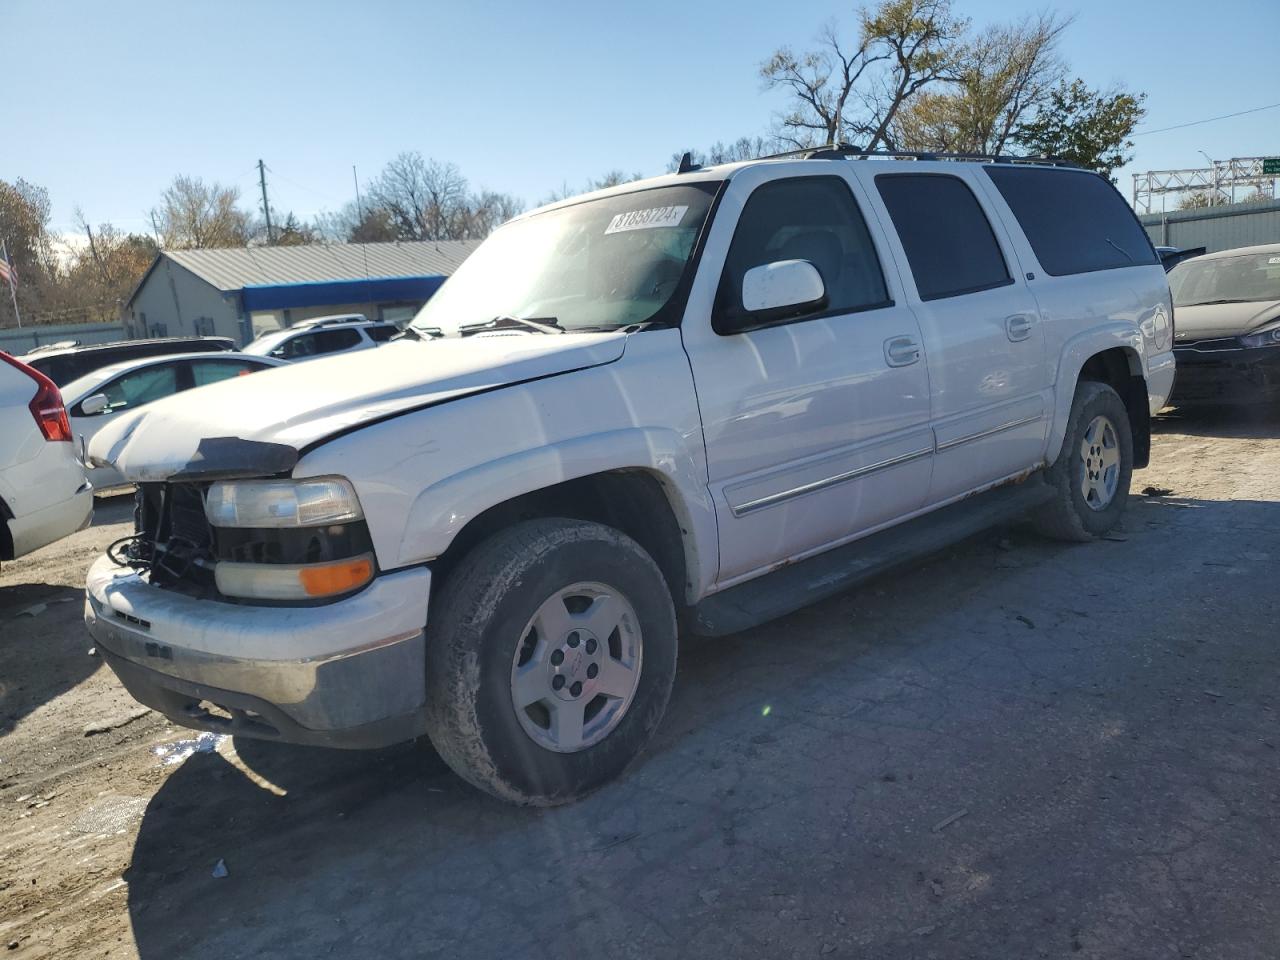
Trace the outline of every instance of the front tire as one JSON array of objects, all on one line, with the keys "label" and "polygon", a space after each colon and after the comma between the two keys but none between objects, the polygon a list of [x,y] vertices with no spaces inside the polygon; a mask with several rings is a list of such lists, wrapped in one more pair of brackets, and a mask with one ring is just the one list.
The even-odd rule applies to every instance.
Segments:
[{"label": "front tire", "polygon": [[428,736],[439,753],[459,776],[496,797],[522,805],[552,805],[578,799],[618,776],[643,749],[661,720],[675,679],[677,632],[673,603],[662,572],[638,543],[616,530],[596,523],[552,518],[520,523],[477,545],[452,572],[431,612],[427,653]]},{"label": "front tire", "polygon": [[1046,480],[1054,491],[1054,498],[1033,515],[1033,520],[1040,533],[1055,539],[1082,542],[1106,535],[1117,525],[1126,507],[1133,468],[1133,443],[1127,408],[1117,392],[1108,384],[1083,380],[1077,386],[1061,452],[1046,474]]}]

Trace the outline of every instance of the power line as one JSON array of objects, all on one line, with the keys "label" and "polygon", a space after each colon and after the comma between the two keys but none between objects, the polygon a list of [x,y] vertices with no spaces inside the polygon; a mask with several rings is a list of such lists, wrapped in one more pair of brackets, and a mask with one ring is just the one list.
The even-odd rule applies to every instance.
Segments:
[{"label": "power line", "polygon": [[1280,102],[1233,113],[1184,123],[1152,130],[1144,130],[1135,132],[1130,136],[1140,136],[1170,131],[1250,114],[1280,107]]}]

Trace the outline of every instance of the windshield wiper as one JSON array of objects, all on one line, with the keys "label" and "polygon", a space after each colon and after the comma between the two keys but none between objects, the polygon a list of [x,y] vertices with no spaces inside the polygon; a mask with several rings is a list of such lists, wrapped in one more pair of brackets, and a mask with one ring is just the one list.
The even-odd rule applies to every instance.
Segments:
[{"label": "windshield wiper", "polygon": [[1224,298],[1183,304],[1179,305],[1186,307],[1192,306],[1224,304],[1254,302],[1258,302],[1248,298]]},{"label": "windshield wiper", "polygon": [[522,327],[541,333],[554,334],[562,334],[566,331],[559,324],[558,319],[554,317],[534,318],[526,318],[507,315],[502,315],[485,322],[460,326],[457,331],[462,335],[515,326]]},{"label": "windshield wiper", "polygon": [[411,325],[389,339],[393,341],[412,338],[422,341],[444,337],[444,333],[442,329],[438,327],[415,327]]}]

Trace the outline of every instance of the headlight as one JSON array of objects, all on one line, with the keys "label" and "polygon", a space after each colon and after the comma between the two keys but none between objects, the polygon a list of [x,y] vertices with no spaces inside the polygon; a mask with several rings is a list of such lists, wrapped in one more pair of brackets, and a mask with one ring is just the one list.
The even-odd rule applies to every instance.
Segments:
[{"label": "headlight", "polygon": [[214,482],[206,495],[206,515],[211,525],[218,528],[287,528],[323,526],[363,519],[363,513],[354,489],[348,480],[330,477],[298,480],[232,481]]},{"label": "headlight", "polygon": [[211,484],[205,495],[205,513],[213,529],[217,561],[213,573],[218,591],[228,597],[276,602],[334,599],[362,588],[372,580],[377,570],[371,540],[353,484],[340,476],[292,480],[221,481]]},{"label": "headlight", "polygon": [[1272,328],[1238,338],[1244,348],[1255,348],[1280,346],[1280,325]]}]

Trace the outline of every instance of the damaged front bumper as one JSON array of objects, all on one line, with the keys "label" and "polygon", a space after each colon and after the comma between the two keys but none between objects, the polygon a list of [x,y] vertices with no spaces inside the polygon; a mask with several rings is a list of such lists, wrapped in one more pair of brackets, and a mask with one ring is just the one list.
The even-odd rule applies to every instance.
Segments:
[{"label": "damaged front bumper", "polygon": [[180,724],[194,728],[311,745],[353,748],[380,748],[424,733],[425,678],[424,629],[431,574],[423,567],[382,575],[358,594],[334,603],[309,607],[252,606],[195,598],[151,585],[142,575],[102,557],[90,568],[86,588],[85,622],[105,659],[134,698]]}]

